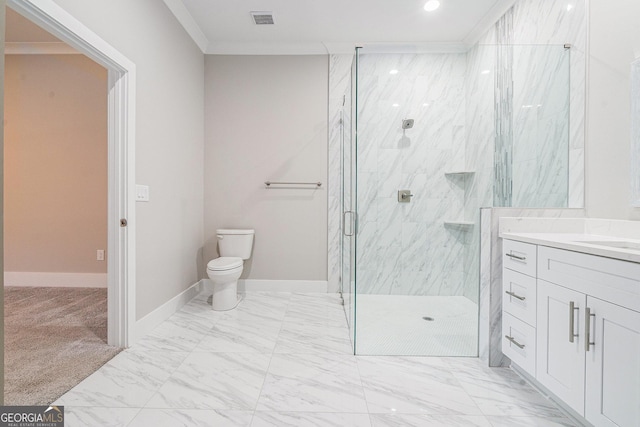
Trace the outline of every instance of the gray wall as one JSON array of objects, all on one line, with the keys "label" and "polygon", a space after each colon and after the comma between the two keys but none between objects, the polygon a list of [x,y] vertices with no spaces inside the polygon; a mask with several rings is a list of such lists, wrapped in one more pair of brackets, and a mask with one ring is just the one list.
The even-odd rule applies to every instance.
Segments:
[{"label": "gray wall", "polygon": [[107,70],[83,55],[8,55],[5,59],[5,161],[5,228],[4,243],[6,250],[5,270],[11,272],[34,272],[107,273],[107,262],[96,260],[96,251],[107,247]]},{"label": "gray wall", "polygon": [[616,3],[616,7],[612,7],[610,2],[603,0],[590,0],[590,51],[589,60],[587,142],[586,164],[587,178],[586,208],[589,217],[623,219],[640,219],[640,209],[630,208],[630,68],[630,63],[640,56],[640,3],[636,0],[623,0]]},{"label": "gray wall", "polygon": [[155,0],[117,0],[94,2],[71,0],[54,0],[65,10],[135,63],[137,72],[136,115],[136,182],[150,186],[150,203],[136,203],[137,224],[136,233],[137,278],[136,283],[136,317],[139,319],[183,291],[198,280],[203,240],[203,205],[204,77],[204,56],[163,2]]},{"label": "gray wall", "polygon": [[[206,101],[205,184],[205,262],[218,256],[215,233],[216,228],[254,228],[256,232],[252,259],[246,263],[243,277],[253,279],[286,280],[327,280],[327,133],[328,56],[228,56],[208,55],[205,68]],[[322,181],[323,187],[317,190],[299,189],[265,189],[265,180],[278,181]]]}]

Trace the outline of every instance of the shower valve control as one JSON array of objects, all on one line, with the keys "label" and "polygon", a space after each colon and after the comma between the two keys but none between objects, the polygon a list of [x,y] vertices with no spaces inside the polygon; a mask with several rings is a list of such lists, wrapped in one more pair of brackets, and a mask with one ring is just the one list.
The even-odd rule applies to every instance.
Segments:
[{"label": "shower valve control", "polygon": [[411,190],[398,190],[398,202],[404,203],[408,203],[411,201],[411,197],[413,197],[413,194],[411,194]]}]

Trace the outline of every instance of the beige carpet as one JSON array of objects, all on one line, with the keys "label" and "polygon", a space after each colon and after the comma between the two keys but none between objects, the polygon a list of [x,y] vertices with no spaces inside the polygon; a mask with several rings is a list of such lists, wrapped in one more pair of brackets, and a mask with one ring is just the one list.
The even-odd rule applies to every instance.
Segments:
[{"label": "beige carpet", "polygon": [[5,405],[46,405],[52,402],[92,373],[118,353],[120,349],[107,345],[107,290],[91,288],[49,288],[5,287]]}]

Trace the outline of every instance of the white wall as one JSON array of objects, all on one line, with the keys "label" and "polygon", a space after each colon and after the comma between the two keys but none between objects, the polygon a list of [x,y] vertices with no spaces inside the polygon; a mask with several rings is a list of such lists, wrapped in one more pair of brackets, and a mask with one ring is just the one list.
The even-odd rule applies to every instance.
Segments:
[{"label": "white wall", "polygon": [[77,0],[54,0],[65,10],[135,63],[137,68],[136,119],[136,181],[150,186],[150,202],[136,204],[137,281],[136,316],[139,319],[183,291],[198,280],[203,240],[203,162],[204,120],[203,116],[204,96],[204,56],[162,1],[154,0],[115,0],[92,2]]},{"label": "white wall", "polygon": [[630,208],[630,63],[640,56],[640,3],[636,0],[621,0],[614,3],[604,0],[590,0],[590,45],[588,91],[589,95],[588,104],[586,178],[586,209],[589,217],[596,217],[622,219],[640,219],[640,209]]},{"label": "white wall", "polygon": [[5,270],[11,272],[107,273],[106,261],[96,261],[96,249],[106,250],[107,240],[107,70],[83,55],[7,55],[5,62],[5,183]]},{"label": "white wall", "polygon": [[[251,279],[290,280],[327,280],[327,158],[328,56],[229,56],[207,55],[205,68],[206,96],[205,189],[205,262],[217,256],[215,228],[254,228],[256,232],[252,259],[245,263],[244,277]],[[265,189],[265,180],[278,181],[321,181],[322,189]]]}]

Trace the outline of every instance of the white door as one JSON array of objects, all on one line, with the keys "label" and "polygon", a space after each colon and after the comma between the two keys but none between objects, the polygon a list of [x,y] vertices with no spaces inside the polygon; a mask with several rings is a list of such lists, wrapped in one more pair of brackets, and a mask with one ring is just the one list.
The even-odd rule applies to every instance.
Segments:
[{"label": "white door", "polygon": [[586,301],[586,295],[538,279],[537,286],[537,357],[536,378],[542,384],[580,414],[584,414],[585,355],[584,348],[584,328],[583,317]]},{"label": "white door", "polygon": [[589,346],[589,350],[586,354],[585,418],[597,427],[603,426],[640,427],[640,313],[594,298],[588,297],[587,306],[593,315],[590,322],[591,340],[594,344]]}]

